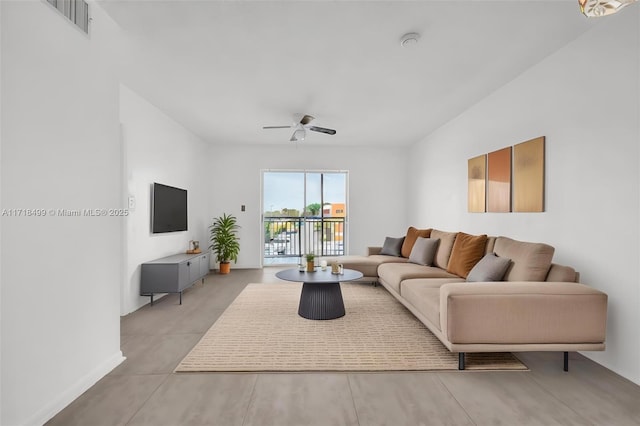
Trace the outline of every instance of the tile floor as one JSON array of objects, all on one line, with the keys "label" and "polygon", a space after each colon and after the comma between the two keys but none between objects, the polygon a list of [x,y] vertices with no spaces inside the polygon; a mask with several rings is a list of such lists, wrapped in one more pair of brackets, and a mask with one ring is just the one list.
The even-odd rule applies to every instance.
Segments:
[{"label": "tile floor", "polygon": [[160,426],[205,425],[272,426],[333,425],[412,425],[640,425],[640,387],[579,354],[571,354],[569,373],[562,372],[562,353],[524,353],[518,355],[532,371],[515,372],[291,373],[265,374],[173,373],[173,369],[249,282],[276,282],[277,267],[268,267],[261,270],[233,270],[229,276],[210,274],[203,284],[197,284],[183,294],[183,305],[178,305],[178,296],[170,295],[121,319],[121,346],[127,360],[47,423],[52,426],[145,425]]}]

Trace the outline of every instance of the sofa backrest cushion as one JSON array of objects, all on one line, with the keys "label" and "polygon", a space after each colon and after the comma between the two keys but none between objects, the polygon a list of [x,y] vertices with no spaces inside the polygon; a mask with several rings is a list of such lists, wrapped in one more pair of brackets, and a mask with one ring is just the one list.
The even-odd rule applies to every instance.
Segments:
[{"label": "sofa backrest cushion", "polygon": [[472,268],[467,277],[467,282],[489,282],[502,281],[503,278],[510,264],[510,259],[496,256],[494,253],[488,253]]},{"label": "sofa backrest cushion", "polygon": [[401,248],[405,237],[400,237],[396,238],[392,237],[386,237],[380,254],[399,257],[401,254]]},{"label": "sofa backrest cushion", "polygon": [[487,238],[487,242],[485,248],[485,254],[494,253],[494,249],[496,238],[495,236],[490,236]]},{"label": "sofa backrest cushion", "polygon": [[431,238],[418,237],[413,247],[410,255],[408,261],[414,263],[421,265],[430,266],[432,265],[439,242],[439,240]]},{"label": "sofa backrest cushion", "polygon": [[552,263],[546,278],[546,281],[553,282],[579,282],[577,273],[575,269],[571,267],[562,265],[554,264]]},{"label": "sofa backrest cushion", "polygon": [[434,265],[442,269],[446,270],[448,265],[451,253],[456,237],[457,233],[453,232],[446,232],[433,229],[430,236],[432,238],[439,239],[440,241],[434,260]]},{"label": "sofa backrest cushion", "polygon": [[496,239],[494,251],[497,256],[508,258],[512,260],[511,264],[504,276],[504,281],[545,281],[550,268],[552,259],[554,252],[554,247],[541,243],[537,243],[523,242],[500,236]]},{"label": "sofa backrest cushion", "polygon": [[461,277],[466,278],[473,267],[481,260],[485,253],[485,249],[487,238],[487,234],[475,236],[460,232],[457,236],[453,245],[451,255],[447,267],[447,271]]},{"label": "sofa backrest cushion", "polygon": [[410,258],[411,253],[412,249],[418,237],[422,237],[426,238],[430,237],[431,229],[418,229],[412,226],[408,228],[401,250],[402,257]]}]

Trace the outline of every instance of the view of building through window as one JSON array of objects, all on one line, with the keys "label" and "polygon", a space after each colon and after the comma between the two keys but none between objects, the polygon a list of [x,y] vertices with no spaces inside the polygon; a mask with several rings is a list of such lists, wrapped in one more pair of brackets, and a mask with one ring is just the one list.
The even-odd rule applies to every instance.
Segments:
[{"label": "view of building through window", "polygon": [[280,171],[263,172],[263,215],[264,237],[264,264],[277,263],[296,263],[303,254],[312,253],[318,256],[332,256],[345,254],[345,245],[347,214],[347,172],[326,171],[304,172]]}]

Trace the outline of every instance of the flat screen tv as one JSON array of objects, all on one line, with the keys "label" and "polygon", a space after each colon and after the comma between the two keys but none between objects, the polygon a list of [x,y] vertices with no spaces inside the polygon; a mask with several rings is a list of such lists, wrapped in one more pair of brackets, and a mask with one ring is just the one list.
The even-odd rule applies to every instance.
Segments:
[{"label": "flat screen tv", "polygon": [[154,183],[152,187],[152,200],[151,225],[152,233],[164,233],[180,231],[185,231],[188,229],[187,224],[187,190],[182,189],[157,183]]}]

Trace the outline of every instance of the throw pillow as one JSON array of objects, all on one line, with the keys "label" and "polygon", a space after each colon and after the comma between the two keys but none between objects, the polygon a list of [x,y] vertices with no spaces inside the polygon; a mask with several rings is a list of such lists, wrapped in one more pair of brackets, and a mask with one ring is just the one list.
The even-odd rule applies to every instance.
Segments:
[{"label": "throw pillow", "polygon": [[554,251],[554,247],[546,244],[540,243],[523,242],[500,236],[496,240],[493,251],[497,256],[510,258],[512,261],[504,277],[504,281],[545,281],[551,266]]},{"label": "throw pillow", "polygon": [[431,233],[430,238],[440,239],[440,241],[434,260],[434,265],[444,270],[446,270],[454,243],[456,238],[457,234],[456,232],[449,232],[441,231],[433,229]]},{"label": "throw pillow", "polygon": [[477,282],[502,281],[502,280],[510,264],[511,260],[507,258],[497,256],[493,253],[488,253],[472,268],[467,277],[467,282]]},{"label": "throw pillow", "polygon": [[427,266],[432,266],[434,257],[439,243],[439,239],[426,238],[422,237],[418,237],[414,244],[409,257],[409,262]]},{"label": "throw pillow", "polygon": [[386,237],[382,249],[380,253],[382,255],[386,255],[399,257],[401,254],[401,248],[404,241],[404,237],[395,238],[391,237]]},{"label": "throw pillow", "polygon": [[401,249],[401,255],[406,258],[410,257],[413,247],[418,237],[428,238],[431,233],[431,229],[418,229],[412,226],[408,228],[406,236]]},{"label": "throw pillow", "polygon": [[487,240],[487,234],[475,236],[460,232],[455,240],[447,268],[447,271],[461,277],[466,278],[473,267],[481,260],[485,253],[485,248]]}]

